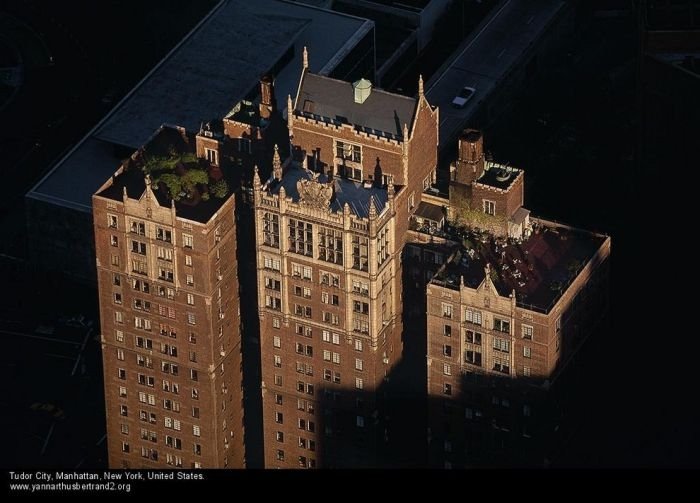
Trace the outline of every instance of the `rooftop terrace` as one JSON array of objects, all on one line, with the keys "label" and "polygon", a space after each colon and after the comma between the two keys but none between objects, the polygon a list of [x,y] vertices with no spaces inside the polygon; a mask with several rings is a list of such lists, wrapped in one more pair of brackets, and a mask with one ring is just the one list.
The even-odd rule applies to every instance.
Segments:
[{"label": "rooftop terrace", "polygon": [[[383,211],[388,201],[388,189],[366,184],[336,176],[332,178],[324,174],[318,174],[305,169],[295,162],[291,164],[280,181],[270,181],[268,187],[269,193],[277,195],[283,186],[287,197],[291,197],[294,202],[298,202],[300,197],[296,183],[301,180],[312,180],[315,176],[319,183],[333,183],[333,195],[330,200],[330,211],[335,212],[342,212],[344,205],[348,204],[351,213],[361,218],[365,218],[369,216],[370,198],[373,197],[377,215]],[[400,188],[396,187],[397,193]]]},{"label": "rooftop terrace", "polygon": [[604,242],[605,236],[562,226],[549,222],[534,220],[532,236],[521,241],[510,239],[497,239],[485,232],[462,229],[448,229],[451,239],[462,245],[452,258],[433,278],[431,283],[458,290],[462,279],[466,287],[476,289],[484,281],[486,265],[490,264],[491,278],[500,295],[508,297],[515,289],[517,306],[541,312],[548,312]]},{"label": "rooftop terrace", "polygon": [[206,159],[198,159],[195,154],[194,140],[181,131],[166,127],[159,130],[141,152],[137,152],[123,164],[110,181],[97,195],[117,201],[122,201],[125,189],[128,197],[132,199],[140,199],[147,187],[146,174],[155,198],[161,206],[170,208],[174,201],[177,216],[185,219],[206,223],[219,209],[231,194],[231,190],[218,167],[212,166]]}]

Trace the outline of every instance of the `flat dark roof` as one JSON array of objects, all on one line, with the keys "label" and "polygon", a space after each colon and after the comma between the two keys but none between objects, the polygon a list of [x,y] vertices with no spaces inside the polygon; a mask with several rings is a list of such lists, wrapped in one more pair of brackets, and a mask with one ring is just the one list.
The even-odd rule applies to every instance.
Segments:
[{"label": "flat dark roof", "polygon": [[522,170],[508,166],[492,163],[487,163],[484,171],[481,177],[476,182],[496,188],[506,190],[510,188],[510,187],[521,174]]},{"label": "flat dark roof", "polygon": [[256,86],[260,77],[269,71],[291,51],[292,59],[280,68],[274,78],[278,105],[283,105],[287,94],[295,95],[301,73],[301,47],[309,46],[311,69],[322,73],[333,69],[374,25],[372,21],[307,5],[278,0],[227,0],[220,3],[91,131],[28,192],[28,197],[90,213],[92,194],[117,170],[123,158],[118,157],[114,145],[136,150],[163,124],[177,124],[191,131],[199,130],[200,122],[223,117]]},{"label": "flat dark roof", "polygon": [[494,285],[501,296],[509,296],[515,289],[518,306],[542,312],[548,312],[604,242],[606,236],[558,225],[553,223],[536,223],[533,234],[520,243],[510,240],[496,240],[490,235],[473,231],[453,232],[452,239],[463,245],[453,258],[433,279],[433,283],[455,289],[459,288],[461,276],[466,287],[475,289],[484,281],[486,264],[490,264]]}]

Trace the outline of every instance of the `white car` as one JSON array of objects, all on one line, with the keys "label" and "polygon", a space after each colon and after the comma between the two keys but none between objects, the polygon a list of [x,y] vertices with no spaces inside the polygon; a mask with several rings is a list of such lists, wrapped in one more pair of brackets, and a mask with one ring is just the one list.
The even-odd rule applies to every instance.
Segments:
[{"label": "white car", "polygon": [[472,98],[476,91],[474,87],[464,86],[460,91],[456,97],[452,101],[452,106],[460,109],[465,107],[468,101]]}]

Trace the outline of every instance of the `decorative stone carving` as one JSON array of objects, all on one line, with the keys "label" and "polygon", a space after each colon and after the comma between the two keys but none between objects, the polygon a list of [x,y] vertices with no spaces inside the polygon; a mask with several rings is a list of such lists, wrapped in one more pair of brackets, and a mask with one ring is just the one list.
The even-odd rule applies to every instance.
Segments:
[{"label": "decorative stone carving", "polygon": [[333,188],[331,183],[323,183],[318,181],[318,174],[313,174],[313,179],[303,179],[297,181],[297,190],[302,204],[321,209],[328,209],[330,205],[330,201],[333,194]]}]

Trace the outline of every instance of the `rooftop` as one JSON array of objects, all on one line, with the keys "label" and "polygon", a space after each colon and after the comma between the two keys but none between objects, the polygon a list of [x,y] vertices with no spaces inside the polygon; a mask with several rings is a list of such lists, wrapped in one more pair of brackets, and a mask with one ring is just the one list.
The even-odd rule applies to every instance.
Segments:
[{"label": "rooftop", "polygon": [[387,92],[373,87],[366,100],[362,103],[355,102],[353,84],[310,73],[306,73],[303,79],[295,105],[295,111],[299,114],[321,119],[330,122],[351,124],[362,130],[375,134],[388,133],[395,139],[401,139],[403,135],[403,124],[410,126],[416,106],[416,99]]},{"label": "rooftop", "polygon": [[[207,160],[196,158],[193,139],[182,131],[167,126],[159,130],[141,152],[136,153],[124,163],[123,167],[116,172],[106,187],[95,195],[122,202],[124,189],[130,199],[140,199],[146,190],[151,190],[155,198],[161,206],[170,208],[174,199],[177,216],[206,224],[232,194],[219,169],[211,165]],[[151,187],[147,189],[146,173]]]},{"label": "rooftop", "polygon": [[493,283],[501,296],[509,296],[515,289],[517,306],[542,312],[548,312],[604,242],[605,236],[563,226],[549,222],[534,220],[532,236],[519,242],[512,239],[495,239],[486,232],[461,229],[450,229],[451,238],[462,245],[455,255],[433,279],[432,283],[455,289],[460,288],[460,278],[467,287],[476,289],[485,279],[485,267],[489,264]]},{"label": "rooftop", "polygon": [[126,155],[116,150],[115,146],[129,147],[127,152],[135,150],[148,141],[153,131],[163,124],[178,124],[190,131],[198,131],[201,121],[225,117],[236,102],[246,98],[257,87],[260,76],[275,70],[275,94],[280,100],[288,94],[295,95],[302,66],[301,46],[309,46],[311,70],[323,73],[331,71],[373,25],[371,21],[306,5],[278,0],[228,0],[220,3],[91,131],[33,187],[27,196],[85,212],[91,212],[91,196],[114,171]]},{"label": "rooftop", "polygon": [[298,202],[300,198],[297,186],[297,182],[301,180],[312,180],[315,176],[318,183],[333,183],[333,195],[330,201],[330,211],[335,212],[342,212],[345,204],[349,206],[351,213],[361,218],[368,218],[370,198],[373,197],[377,214],[383,212],[388,200],[388,193],[387,189],[374,186],[367,187],[362,183],[339,177],[333,177],[332,181],[326,174],[318,174],[303,168],[297,163],[292,163],[284,174],[281,181],[273,181],[268,184],[270,194],[278,195],[281,187],[283,186],[287,197],[291,197],[294,202]]},{"label": "rooftop", "polygon": [[521,176],[523,171],[517,168],[492,162],[486,162],[484,171],[480,178],[476,182],[492,187],[503,190],[508,190],[513,183]]}]

